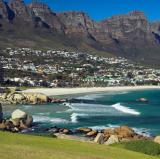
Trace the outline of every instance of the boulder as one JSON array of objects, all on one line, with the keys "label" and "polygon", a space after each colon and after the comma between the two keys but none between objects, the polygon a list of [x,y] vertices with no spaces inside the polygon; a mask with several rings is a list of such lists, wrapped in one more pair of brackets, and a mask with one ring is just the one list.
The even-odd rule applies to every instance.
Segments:
[{"label": "boulder", "polygon": [[29,102],[27,103],[34,104],[41,104],[46,103],[50,101],[50,98],[44,94],[40,93],[23,93],[23,94],[27,100]]},{"label": "boulder", "polygon": [[0,130],[5,130],[6,126],[4,119],[0,124]]},{"label": "boulder", "polygon": [[148,99],[144,98],[140,98],[136,101],[143,102],[148,102]]},{"label": "boulder", "polygon": [[92,129],[90,128],[78,128],[76,131],[76,132],[81,133],[85,133],[86,134],[92,131]]},{"label": "boulder", "polygon": [[98,133],[95,139],[94,138],[94,142],[100,144],[104,144],[105,140],[104,142],[105,137],[104,139],[104,134],[102,133]]},{"label": "boulder", "polygon": [[22,130],[25,129],[29,128],[28,127],[23,120],[20,120],[20,126],[18,127]]},{"label": "boulder", "polygon": [[15,126],[19,126],[20,124],[20,119],[18,118],[14,119],[10,119],[10,120],[13,124]]},{"label": "boulder", "polygon": [[112,135],[116,134],[115,133],[114,129],[112,128],[106,128],[108,129],[104,129],[103,132],[105,136]]},{"label": "boulder", "polygon": [[19,104],[23,104],[23,102],[26,98],[25,97],[22,93],[14,93],[13,96],[12,100],[14,101],[12,102]]},{"label": "boulder", "polygon": [[128,138],[136,136],[135,135],[135,134],[134,130],[130,128],[127,126],[122,126],[114,129],[115,135],[118,135],[120,139],[121,138]]},{"label": "boulder", "polygon": [[72,134],[72,131],[68,129],[61,129],[58,131],[62,134],[67,134],[65,135],[69,134]]},{"label": "boulder", "polygon": [[9,131],[13,131],[11,130],[15,127],[12,122],[13,121],[8,120],[5,121],[5,126],[6,128],[5,129]]},{"label": "boulder", "polygon": [[2,122],[3,118],[2,105],[0,102],[0,122]]},{"label": "boulder", "polygon": [[58,133],[60,129],[61,128],[59,128],[55,126],[55,127],[50,128],[45,131],[47,131],[53,133]]},{"label": "boulder", "polygon": [[154,139],[154,143],[155,141],[156,143],[160,144],[160,136],[156,136]]},{"label": "boulder", "polygon": [[120,142],[119,141],[118,136],[114,135],[111,135],[107,141],[105,143],[106,145],[110,145],[116,143]]},{"label": "boulder", "polygon": [[89,132],[85,135],[88,137],[95,137],[97,135],[98,131],[97,130],[93,130]]},{"label": "boulder", "polygon": [[15,110],[12,114],[12,118],[13,120],[16,119],[23,119],[27,117],[27,114],[23,111],[19,109]]},{"label": "boulder", "polygon": [[27,115],[26,119],[23,119],[25,123],[26,126],[29,127],[32,125],[33,121],[33,117],[29,115]]},{"label": "boulder", "polygon": [[32,125],[33,121],[33,117],[29,115],[25,112],[21,110],[18,109],[16,110],[12,113],[12,117],[10,121],[12,122],[14,126],[19,126],[21,130],[22,129],[26,129],[30,127]]}]

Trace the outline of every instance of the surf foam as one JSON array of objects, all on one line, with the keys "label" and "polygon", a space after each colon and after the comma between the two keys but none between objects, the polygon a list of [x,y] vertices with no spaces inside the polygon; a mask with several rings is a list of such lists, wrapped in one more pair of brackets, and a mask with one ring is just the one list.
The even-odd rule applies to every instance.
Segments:
[{"label": "surf foam", "polygon": [[72,113],[71,116],[71,122],[73,123],[77,123],[78,121],[78,117],[80,117],[89,116],[86,114],[82,114],[76,113]]},{"label": "surf foam", "polygon": [[59,118],[53,118],[45,116],[37,115],[33,115],[34,122],[47,122],[60,123],[69,123],[69,121],[65,119]]},{"label": "surf foam", "polygon": [[140,112],[137,111],[133,109],[123,106],[119,103],[115,104],[110,107],[116,108],[115,109],[124,113],[135,115],[140,115]]}]

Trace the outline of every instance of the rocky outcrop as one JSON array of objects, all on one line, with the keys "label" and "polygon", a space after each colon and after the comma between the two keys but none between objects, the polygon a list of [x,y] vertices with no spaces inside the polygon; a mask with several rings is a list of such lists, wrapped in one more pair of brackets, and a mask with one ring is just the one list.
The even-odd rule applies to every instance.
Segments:
[{"label": "rocky outcrop", "polygon": [[26,93],[14,92],[12,93],[4,93],[0,94],[0,102],[10,104],[42,104],[46,103],[51,102],[51,99],[47,96],[43,94],[39,93]]},{"label": "rocky outcrop", "polygon": [[74,34],[80,36],[88,36],[90,32],[94,27],[94,23],[93,20],[91,20],[89,16],[83,12],[76,12],[72,11],[74,12],[66,12],[58,14],[59,20],[60,18],[61,24],[62,22],[64,26],[64,30],[65,34]]},{"label": "rocky outcrop", "polygon": [[45,4],[36,2],[32,2],[34,3],[29,4],[28,8],[29,8],[32,14],[33,20],[35,24],[36,28],[38,26],[45,27],[49,29],[50,28],[63,33],[63,29],[64,27],[62,23],[60,21],[56,14],[57,13],[55,13]]},{"label": "rocky outcrop", "polygon": [[23,0],[10,0],[8,4],[9,7],[13,12],[16,17],[20,17],[24,19],[24,20],[28,20],[28,19],[30,16],[29,12]]},{"label": "rocky outcrop", "polygon": [[[114,16],[108,19],[98,23],[100,30],[102,30],[104,35],[106,35],[111,38],[111,39],[115,41],[120,42],[126,41],[127,42],[132,41],[133,43],[133,39],[137,38],[140,42],[140,40],[154,41],[154,37],[151,32],[150,29],[150,25],[145,16],[143,12],[135,11],[133,12],[131,12],[125,15]],[[99,40],[103,42],[103,39],[99,39]],[[106,37],[107,40],[107,36]]]},{"label": "rocky outcrop", "polygon": [[90,128],[80,128],[76,129],[77,134],[78,133],[82,133],[86,134],[92,131],[92,129]]},{"label": "rocky outcrop", "polygon": [[3,0],[0,0],[0,19],[5,18],[3,19],[7,19],[8,18],[8,14],[7,10],[6,5]]},{"label": "rocky outcrop", "polygon": [[106,145],[110,145],[115,143],[119,143],[119,139],[117,135],[111,135],[107,141],[105,143]]},{"label": "rocky outcrop", "polygon": [[104,134],[102,133],[98,133],[95,139],[94,138],[94,142],[100,144],[104,144],[105,140]]},{"label": "rocky outcrop", "polygon": [[12,120],[18,119],[22,119],[26,118],[27,114],[25,112],[18,109],[16,110],[12,113],[12,118],[11,116]]},{"label": "rocky outcrop", "polygon": [[20,132],[31,127],[33,122],[33,120],[32,116],[29,115],[25,112],[21,110],[18,109],[16,110],[12,113],[12,115],[11,119],[6,119],[8,120],[2,119],[2,121],[0,123],[0,130],[15,132]]},{"label": "rocky outcrop", "polygon": [[76,129],[76,133],[80,133],[84,135],[86,137],[91,139],[96,143],[100,144],[104,144],[108,145],[120,142],[126,142],[136,140],[149,140],[150,138],[137,134],[133,129],[127,126],[119,126],[121,127],[111,128],[107,128],[103,130],[99,131],[97,130],[93,130],[90,128],[82,128]]},{"label": "rocky outcrop", "polygon": [[3,113],[2,108],[2,104],[0,102],[0,123],[3,119]]},{"label": "rocky outcrop", "polygon": [[89,132],[85,135],[88,137],[95,137],[98,133],[98,131],[97,130],[93,130]]},{"label": "rocky outcrop", "polygon": [[60,128],[56,126],[48,129],[46,129],[46,131],[51,133],[52,134],[58,133],[57,134],[59,133],[60,134],[70,135],[68,134],[73,134],[73,133],[70,129],[64,128]]},{"label": "rocky outcrop", "polygon": [[155,141],[156,143],[160,144],[160,136],[156,136],[154,139],[154,143]]}]

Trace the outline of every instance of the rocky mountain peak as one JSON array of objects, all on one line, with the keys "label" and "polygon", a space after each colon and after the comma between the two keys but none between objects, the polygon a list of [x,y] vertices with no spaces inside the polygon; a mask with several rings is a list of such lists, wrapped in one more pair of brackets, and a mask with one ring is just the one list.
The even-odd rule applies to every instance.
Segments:
[{"label": "rocky mountain peak", "polygon": [[29,8],[35,16],[40,17],[44,17],[49,15],[53,13],[51,9],[50,10],[49,6],[43,3],[39,2],[34,2],[30,4],[29,4],[28,8],[29,6]]},{"label": "rocky mountain peak", "polygon": [[23,17],[23,19],[30,17],[29,16],[29,12],[23,0],[10,0],[8,3],[8,5],[13,12],[14,12],[15,16],[19,17]]},{"label": "rocky mountain peak", "polygon": [[129,12],[128,15],[131,17],[135,17],[145,19],[147,19],[144,13],[145,12],[139,11],[131,11],[133,12]]},{"label": "rocky mountain peak", "polygon": [[[160,22],[150,23],[144,13],[140,11],[133,11],[126,14],[119,15],[113,16],[104,20],[97,22],[91,19],[86,13],[78,11],[74,11],[58,13],[53,12],[49,7],[49,6],[43,3],[39,3],[35,2],[30,4],[27,7],[23,0],[9,0],[5,3],[4,0],[0,0],[0,28],[4,28],[2,30],[12,27],[12,32],[17,33],[21,28],[21,33],[29,36],[31,35],[30,31],[34,31],[31,33],[34,34],[36,28],[45,39],[49,38],[48,35],[56,39],[60,35],[64,37],[71,38],[75,39],[74,47],[79,47],[79,43],[75,44],[77,42],[76,39],[81,40],[86,45],[97,50],[109,52],[113,53],[120,56],[124,55],[126,57],[131,57],[132,54],[134,58],[139,57],[149,50],[154,50],[159,53],[160,47]],[[46,37],[43,35],[45,30],[48,33]],[[6,18],[8,20],[13,23],[6,22]],[[62,37],[59,41],[63,43]],[[28,34],[26,33],[28,30]]]},{"label": "rocky mountain peak", "polygon": [[6,5],[4,1],[2,0],[0,0],[0,19],[3,18],[7,18],[8,16]]}]

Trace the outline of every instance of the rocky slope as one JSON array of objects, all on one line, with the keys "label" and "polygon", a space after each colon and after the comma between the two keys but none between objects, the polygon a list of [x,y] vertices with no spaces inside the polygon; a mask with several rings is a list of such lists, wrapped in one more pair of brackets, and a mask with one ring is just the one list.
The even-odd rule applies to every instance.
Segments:
[{"label": "rocky slope", "polygon": [[[62,46],[69,47],[76,49],[82,49],[89,50],[108,52],[114,55],[122,56],[136,60],[148,63],[159,63],[160,57],[159,50],[160,52],[160,22],[151,23],[149,22],[143,12],[138,11],[134,11],[124,15],[119,15],[97,22],[93,21],[88,15],[82,12],[76,12],[72,11],[70,12],[56,13],[50,9],[47,5],[40,3],[33,3],[26,5],[23,0],[11,0],[7,3],[2,0],[0,0],[0,41],[2,46],[20,45],[34,47],[38,45],[44,47],[53,47],[57,46],[62,48]],[[12,38],[16,38],[16,44],[10,39]]]}]

